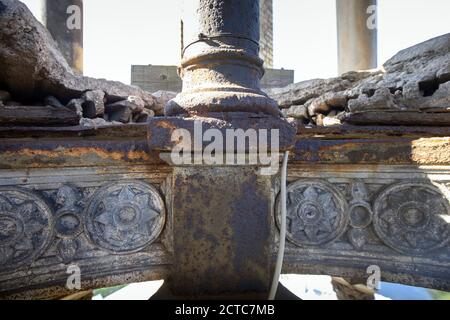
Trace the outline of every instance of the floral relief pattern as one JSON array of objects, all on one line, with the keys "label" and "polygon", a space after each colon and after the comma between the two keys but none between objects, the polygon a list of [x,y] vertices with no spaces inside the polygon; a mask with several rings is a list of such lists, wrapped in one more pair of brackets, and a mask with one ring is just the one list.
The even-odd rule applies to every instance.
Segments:
[{"label": "floral relief pattern", "polygon": [[165,217],[164,204],[157,191],[151,186],[141,182],[123,182],[112,184],[99,189],[94,195],[92,199],[86,208],[87,216],[86,228],[92,241],[99,246],[110,251],[117,253],[126,253],[138,251],[142,249],[154,241],[159,235],[164,225]]},{"label": "floral relief pattern", "polygon": [[443,247],[447,245],[450,239],[450,218],[449,201],[441,190],[434,185],[422,183],[410,182],[412,183],[402,183],[391,186],[381,193],[375,202],[374,209],[375,213],[374,218],[375,229],[378,235],[385,244],[400,252],[410,254],[426,254]]},{"label": "floral relief pattern", "polygon": [[34,193],[27,190],[13,187],[4,187],[0,189],[0,266],[4,266],[14,268],[25,265],[35,260],[46,248],[53,235],[52,232],[52,215],[51,210],[44,200]]},{"label": "floral relief pattern", "polygon": [[[348,218],[346,214],[346,204],[340,192],[327,183],[314,181],[297,181],[289,186],[287,192],[287,236],[290,241],[299,246],[306,245],[319,245],[329,243],[338,238],[345,230],[347,224]],[[280,222],[278,214],[278,224]]]}]

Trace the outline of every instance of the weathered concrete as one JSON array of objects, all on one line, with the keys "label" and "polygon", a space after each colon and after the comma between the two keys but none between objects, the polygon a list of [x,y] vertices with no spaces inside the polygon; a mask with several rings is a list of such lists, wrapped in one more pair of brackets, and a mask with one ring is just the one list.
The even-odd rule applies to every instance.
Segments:
[{"label": "weathered concrete", "polygon": [[377,36],[376,13],[377,0],[336,0],[337,18],[338,48],[338,62],[339,74],[353,71],[373,69],[377,67]]},{"label": "weathered concrete", "polygon": [[395,124],[404,125],[446,125],[450,124],[448,116],[450,101],[450,34],[445,34],[403,50],[383,64],[383,69],[375,71],[350,72],[336,78],[326,79],[314,79],[294,84],[285,88],[268,90],[269,95],[277,101],[286,116],[300,119],[305,123],[322,125],[319,120],[328,117],[336,118],[341,121],[361,125],[391,125]]},{"label": "weathered concrete", "polygon": [[44,24],[51,34],[57,43],[63,55],[73,70],[81,74],[83,73],[83,0],[43,0],[43,18]]}]

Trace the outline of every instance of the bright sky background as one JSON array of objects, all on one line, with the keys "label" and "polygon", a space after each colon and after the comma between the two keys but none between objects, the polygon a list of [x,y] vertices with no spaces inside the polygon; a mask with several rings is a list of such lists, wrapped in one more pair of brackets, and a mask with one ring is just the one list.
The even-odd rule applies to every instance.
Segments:
[{"label": "bright sky background", "polygon": [[[131,64],[175,65],[179,63],[180,50],[179,25],[181,0],[84,0],[84,67],[85,75],[110,79],[130,83]],[[337,52],[335,0],[274,0],[274,68],[295,69],[295,80],[299,81],[314,78],[332,77],[337,75]],[[450,0],[378,0],[378,17],[379,65],[400,50],[433,37],[450,32]],[[41,0],[23,0],[39,19],[41,15],[40,6]]]}]

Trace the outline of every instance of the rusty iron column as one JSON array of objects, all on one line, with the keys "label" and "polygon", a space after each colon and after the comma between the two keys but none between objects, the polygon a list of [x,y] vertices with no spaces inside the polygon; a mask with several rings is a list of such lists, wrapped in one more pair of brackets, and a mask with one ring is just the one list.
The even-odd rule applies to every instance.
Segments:
[{"label": "rusty iron column", "polygon": [[338,46],[338,64],[339,74],[352,71],[372,69],[377,67],[377,28],[376,24],[377,4],[377,0],[336,0],[337,20]]},{"label": "rusty iron column", "polygon": [[184,45],[180,70],[180,75],[183,80],[183,91],[166,106],[166,115],[170,116],[179,115],[203,115],[216,112],[243,112],[262,113],[277,116],[279,112],[276,103],[260,90],[260,80],[264,73],[263,62],[259,57],[259,0],[242,1],[238,0],[221,1],[217,0],[195,0],[186,2],[183,19],[183,39]]},{"label": "rusty iron column", "polygon": [[57,42],[62,53],[73,70],[81,74],[83,73],[83,0],[43,0],[43,22],[55,40]]},{"label": "rusty iron column", "polygon": [[[148,125],[149,149],[159,151],[162,159],[169,159],[180,137],[174,139],[173,133],[181,129],[188,137],[180,140],[191,147],[188,156],[194,153],[196,161],[181,164],[168,162],[173,168],[171,183],[172,191],[167,201],[172,214],[173,244],[174,257],[170,278],[166,280],[172,292],[180,297],[209,298],[213,297],[267,299],[273,274],[273,263],[272,248],[275,236],[273,211],[276,193],[274,189],[278,175],[265,175],[260,172],[265,165],[260,162],[231,163],[227,162],[214,163],[208,162],[202,157],[209,145],[200,132],[212,129],[225,146],[238,144],[237,140],[247,133],[257,135],[277,130],[279,134],[279,147],[271,147],[267,151],[275,155],[273,164],[279,165],[279,152],[293,147],[296,129],[280,117],[277,104],[260,90],[259,82],[263,74],[263,62],[259,57],[259,0],[189,0],[184,11],[183,23],[184,45],[180,72],[183,79],[183,92],[167,104],[165,111],[168,117],[150,119]],[[238,153],[248,158],[259,151],[249,142],[246,148],[230,152],[227,148],[219,150],[225,159]],[[228,137],[229,131],[240,132],[240,137]]]}]

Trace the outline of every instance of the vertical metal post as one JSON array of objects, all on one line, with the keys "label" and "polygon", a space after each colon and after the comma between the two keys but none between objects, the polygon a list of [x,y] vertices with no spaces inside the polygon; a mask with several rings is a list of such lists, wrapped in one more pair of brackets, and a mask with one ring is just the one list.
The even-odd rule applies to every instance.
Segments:
[{"label": "vertical metal post", "polygon": [[209,113],[224,112],[240,112],[261,113],[278,116],[279,112],[276,103],[260,90],[260,80],[264,73],[263,62],[259,57],[259,0],[192,0],[184,9],[183,26],[184,46],[180,71],[183,82],[183,91],[167,105],[165,111],[167,116],[182,115],[205,115]]}]

